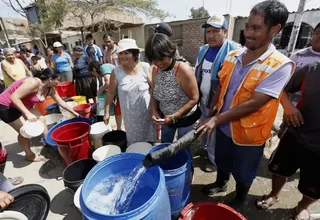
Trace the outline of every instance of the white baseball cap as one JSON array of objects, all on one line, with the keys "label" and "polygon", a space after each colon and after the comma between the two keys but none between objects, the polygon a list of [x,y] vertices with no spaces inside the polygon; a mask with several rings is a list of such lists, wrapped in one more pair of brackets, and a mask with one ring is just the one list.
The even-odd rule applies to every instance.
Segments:
[{"label": "white baseball cap", "polygon": [[202,28],[206,28],[210,26],[221,29],[222,28],[226,29],[228,28],[228,24],[224,16],[223,15],[219,15],[218,14],[211,16],[206,22],[206,23],[202,25]]},{"label": "white baseball cap", "polygon": [[137,45],[135,40],[134,39],[126,38],[127,39],[123,39],[118,42],[118,53],[131,49],[135,49],[139,50],[139,49]]},{"label": "white baseball cap", "polygon": [[64,46],[59,42],[54,42],[53,45],[53,47],[57,48],[62,47]]}]

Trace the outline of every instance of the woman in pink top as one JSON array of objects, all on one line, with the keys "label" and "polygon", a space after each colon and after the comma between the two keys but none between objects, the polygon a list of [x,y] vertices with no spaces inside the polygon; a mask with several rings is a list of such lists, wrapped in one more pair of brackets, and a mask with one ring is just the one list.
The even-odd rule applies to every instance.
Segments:
[{"label": "woman in pink top", "polygon": [[35,161],[39,161],[43,159],[43,157],[35,154],[31,151],[30,147],[30,143],[29,139],[23,137],[19,132],[25,121],[25,119],[29,121],[36,121],[39,119],[35,115],[30,112],[30,110],[35,103],[40,103],[44,102],[47,96],[51,96],[56,103],[73,114],[78,117],[79,115],[70,107],[66,104],[56,92],[55,87],[59,82],[60,75],[53,70],[55,69],[47,68],[42,71],[35,73],[34,77],[26,78],[21,79],[15,82],[2,93],[0,95],[0,119],[7,123],[19,133],[18,137],[18,141],[20,145],[26,154],[26,160]]}]

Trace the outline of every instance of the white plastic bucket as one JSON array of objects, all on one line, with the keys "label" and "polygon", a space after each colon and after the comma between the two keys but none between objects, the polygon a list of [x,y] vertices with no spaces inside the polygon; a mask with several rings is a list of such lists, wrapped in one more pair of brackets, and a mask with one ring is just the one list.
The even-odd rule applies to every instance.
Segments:
[{"label": "white plastic bucket", "polygon": [[28,220],[28,218],[22,213],[15,211],[4,211],[0,213],[0,220]]},{"label": "white plastic bucket", "polygon": [[44,132],[44,125],[41,121],[37,120],[39,121],[33,122],[26,121],[24,124],[20,129],[20,133],[23,137],[27,138],[31,138],[39,136]]},{"label": "white plastic bucket", "polygon": [[111,131],[112,131],[112,129],[110,125],[107,125],[103,122],[98,122],[91,125],[90,136],[91,145],[93,149],[94,150],[95,150],[102,146],[102,138],[104,135],[105,134]]},{"label": "white plastic bucket", "polygon": [[77,190],[75,193],[73,200],[74,204],[78,209],[81,213],[80,200],[80,194],[82,186],[82,184]]},{"label": "white plastic bucket", "polygon": [[49,131],[54,125],[55,125],[62,120],[63,116],[62,114],[49,114],[51,115],[47,115],[45,116],[46,124],[48,128]]},{"label": "white plastic bucket", "polygon": [[[68,111],[64,109],[60,106],[59,105],[59,109],[63,116],[63,120],[65,120],[70,119],[74,117],[74,115]],[[78,105],[77,102],[73,101],[69,101],[67,102],[66,102],[72,109],[73,107]]]},{"label": "white plastic bucket", "polygon": [[146,155],[153,147],[150,143],[144,142],[136,142],[138,143],[131,144],[126,150],[126,152],[139,153]]},{"label": "white plastic bucket", "polygon": [[100,162],[105,159],[114,155],[122,153],[121,152],[121,150],[119,146],[115,145],[106,145],[96,149],[93,153],[92,158],[99,163]]}]

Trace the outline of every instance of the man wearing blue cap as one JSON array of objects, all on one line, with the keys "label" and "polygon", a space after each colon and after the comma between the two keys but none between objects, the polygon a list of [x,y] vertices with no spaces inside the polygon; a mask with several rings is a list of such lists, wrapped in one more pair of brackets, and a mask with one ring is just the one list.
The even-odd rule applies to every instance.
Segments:
[{"label": "man wearing blue cap", "polygon": [[[231,51],[239,48],[240,45],[232,41],[226,39],[228,24],[224,16],[222,15],[212,15],[202,26],[205,30],[205,35],[207,43],[203,46],[200,49],[195,67],[197,71],[195,71],[199,89],[200,89],[200,105],[202,112],[202,116],[200,120],[202,121],[208,118],[211,113],[210,110],[212,111],[213,107],[209,108],[216,89],[219,82],[217,75],[221,67],[226,55]],[[203,147],[205,155],[208,154],[207,164],[205,164],[204,171],[209,172],[213,172],[215,168],[213,164],[215,163],[214,153],[215,145],[215,131],[208,137],[206,136],[201,138],[201,143]]]}]

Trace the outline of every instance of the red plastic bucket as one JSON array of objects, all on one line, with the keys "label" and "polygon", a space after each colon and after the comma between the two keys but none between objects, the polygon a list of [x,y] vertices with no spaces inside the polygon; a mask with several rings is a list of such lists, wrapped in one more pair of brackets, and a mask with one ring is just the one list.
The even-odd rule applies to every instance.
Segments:
[{"label": "red plastic bucket", "polygon": [[90,124],[83,122],[72,122],[74,123],[67,124],[58,128],[54,130],[51,136],[56,143],[60,154],[64,161],[65,165],[68,165],[75,161],[91,157],[92,153],[90,149],[89,132],[90,134]]},{"label": "red plastic bucket", "polygon": [[91,113],[91,104],[81,104],[76,106],[72,109],[78,113],[82,116],[86,118],[89,118]]},{"label": "red plastic bucket", "polygon": [[225,220],[246,220],[246,218],[227,205],[221,203],[210,201],[204,201],[206,202],[201,202],[193,204],[193,203],[188,204],[182,211],[179,220]]},{"label": "red plastic bucket", "polygon": [[71,97],[76,95],[75,84],[74,84],[71,82],[63,82],[59,83],[56,87],[56,90],[59,95],[59,96],[64,97]]}]

